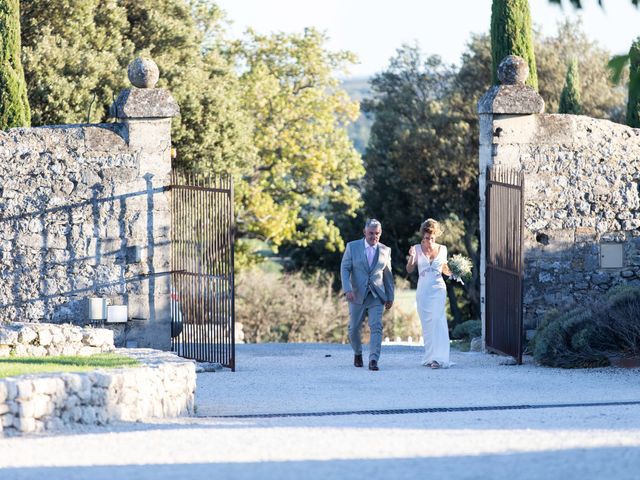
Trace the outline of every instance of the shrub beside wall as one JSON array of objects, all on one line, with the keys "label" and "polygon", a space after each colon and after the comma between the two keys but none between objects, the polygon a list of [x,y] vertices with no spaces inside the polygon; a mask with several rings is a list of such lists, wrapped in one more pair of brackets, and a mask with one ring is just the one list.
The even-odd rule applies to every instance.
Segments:
[{"label": "shrub beside wall", "polygon": [[[331,288],[332,278],[319,276],[307,278],[300,274],[282,274],[262,271],[255,269],[238,274],[236,281],[236,321],[242,324],[245,342],[250,343],[277,342],[315,342],[348,343],[347,329],[349,321],[348,305],[343,296],[335,293]],[[399,337],[405,340],[410,336],[417,340],[421,334],[419,322],[413,305],[410,310],[402,309],[397,301],[391,310],[385,312],[383,319],[383,336],[392,339]],[[366,318],[363,327],[363,342],[368,342],[368,328]]]},{"label": "shrub beside wall", "polygon": [[330,279],[318,277],[305,280],[301,274],[289,274],[269,273],[254,269],[238,275],[236,285],[236,321],[242,323],[246,343],[279,342],[347,342],[348,308],[345,302],[332,292]]},{"label": "shrub beside wall", "polygon": [[576,368],[608,366],[614,357],[631,358],[640,357],[640,287],[622,286],[611,290],[606,294],[592,301],[570,309],[550,313],[539,328],[533,340],[532,350],[536,361],[547,366],[567,368]]}]

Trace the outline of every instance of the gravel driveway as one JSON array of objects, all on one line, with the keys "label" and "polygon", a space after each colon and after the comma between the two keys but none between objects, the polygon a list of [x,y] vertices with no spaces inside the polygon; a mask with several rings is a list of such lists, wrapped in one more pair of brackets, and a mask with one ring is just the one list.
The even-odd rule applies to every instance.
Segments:
[{"label": "gravel driveway", "polygon": [[500,365],[501,356],[454,353],[451,359],[457,364],[448,370],[431,370],[419,365],[420,347],[383,346],[379,373],[353,367],[348,345],[239,345],[237,372],[206,373],[198,375],[197,408],[200,417],[140,424],[120,424],[57,434],[0,440],[0,478],[134,479],[329,479],[386,478],[413,479],[438,478],[455,479],[594,479],[598,478],[637,479],[640,475],[640,371],[626,369],[562,370],[537,367],[529,362],[521,366]]}]

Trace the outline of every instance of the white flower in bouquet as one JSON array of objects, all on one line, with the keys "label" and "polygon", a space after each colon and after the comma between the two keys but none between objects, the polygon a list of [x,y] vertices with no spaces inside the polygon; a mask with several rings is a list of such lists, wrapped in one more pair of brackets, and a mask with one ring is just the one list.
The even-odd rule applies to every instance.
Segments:
[{"label": "white flower in bouquet", "polygon": [[454,254],[448,261],[448,265],[450,270],[452,274],[452,278],[457,281],[464,285],[463,279],[469,279],[471,276],[472,266],[473,266],[472,262],[469,258],[464,256],[460,254]]}]

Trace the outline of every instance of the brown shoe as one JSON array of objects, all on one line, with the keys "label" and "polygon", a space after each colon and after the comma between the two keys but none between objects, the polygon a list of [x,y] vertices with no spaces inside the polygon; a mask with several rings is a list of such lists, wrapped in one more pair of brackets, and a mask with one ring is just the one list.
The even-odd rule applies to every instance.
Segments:
[{"label": "brown shoe", "polygon": [[354,356],[354,366],[357,367],[363,367],[363,359],[362,354],[357,354],[355,355]]},{"label": "brown shoe", "polygon": [[370,360],[369,365],[369,370],[376,371],[380,370],[379,369],[378,365],[376,360]]}]

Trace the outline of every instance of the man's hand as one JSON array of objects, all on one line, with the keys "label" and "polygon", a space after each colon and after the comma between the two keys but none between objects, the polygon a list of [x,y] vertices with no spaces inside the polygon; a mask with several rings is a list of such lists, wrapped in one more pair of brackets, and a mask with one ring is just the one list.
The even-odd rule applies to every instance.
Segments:
[{"label": "man's hand", "polygon": [[353,302],[355,299],[355,294],[352,292],[354,291],[350,291],[345,293],[345,296],[348,302]]},{"label": "man's hand", "polygon": [[391,308],[393,304],[393,301],[387,301],[389,302],[385,302],[385,309],[387,310]]}]

